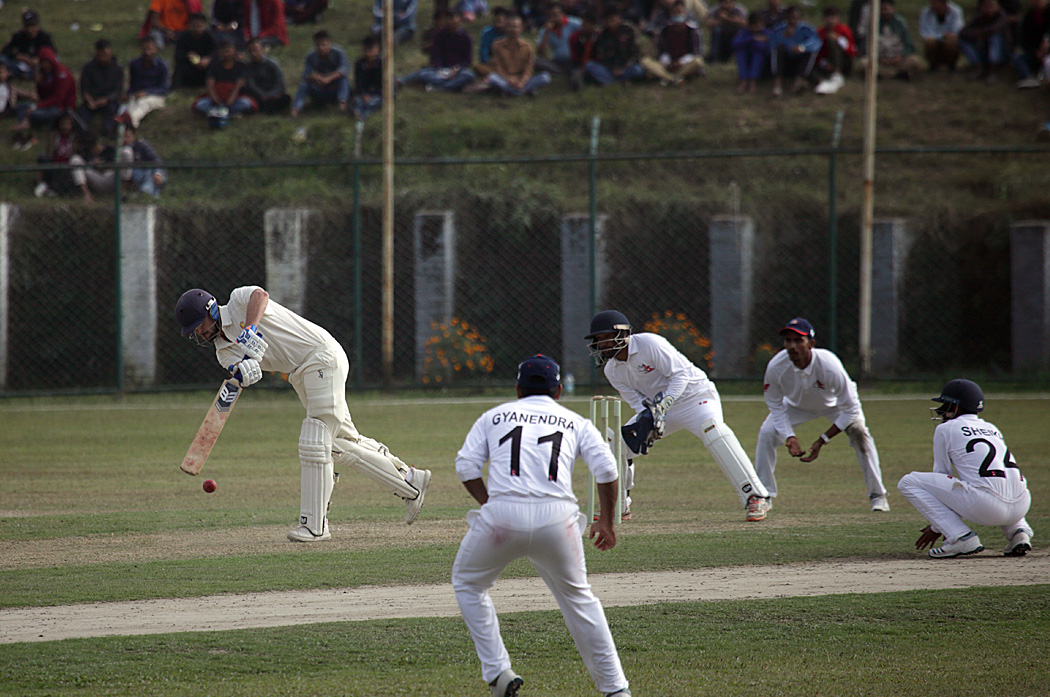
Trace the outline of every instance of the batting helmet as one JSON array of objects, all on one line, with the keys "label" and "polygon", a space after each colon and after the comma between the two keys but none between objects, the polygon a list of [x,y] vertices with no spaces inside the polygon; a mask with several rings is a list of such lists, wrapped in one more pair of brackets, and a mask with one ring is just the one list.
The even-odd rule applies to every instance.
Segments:
[{"label": "batting helmet", "polygon": [[540,353],[521,362],[518,367],[517,386],[527,393],[534,394],[547,394],[556,390],[560,384],[560,368],[555,361]]},{"label": "batting helmet", "polygon": [[[583,338],[589,340],[588,349],[597,366],[601,366],[627,346],[631,332],[631,326],[627,317],[621,312],[614,310],[607,310],[598,313],[592,319],[590,327],[590,333]],[[605,344],[609,339],[598,341],[597,336],[611,333],[615,333],[612,345],[606,345],[604,349],[599,348],[599,344]]]},{"label": "batting helmet", "polygon": [[191,289],[183,294],[177,302],[175,310],[176,318],[181,326],[181,334],[195,340],[198,335],[194,332],[203,322],[206,316],[210,316],[214,321],[219,322],[219,308],[214,296],[206,291],[199,289]]},{"label": "batting helmet", "polygon": [[952,379],[942,389],[940,396],[931,399],[942,404],[940,407],[930,409],[935,412],[934,421],[939,417],[945,421],[953,404],[957,407],[953,416],[963,413],[975,414],[983,411],[984,405],[983,393],[980,387],[972,381],[965,379]]}]

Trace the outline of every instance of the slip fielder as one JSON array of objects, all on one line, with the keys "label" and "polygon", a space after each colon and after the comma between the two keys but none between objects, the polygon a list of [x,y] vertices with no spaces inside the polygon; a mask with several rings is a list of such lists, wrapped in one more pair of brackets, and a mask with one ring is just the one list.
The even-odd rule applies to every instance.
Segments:
[{"label": "slip fielder", "polygon": [[934,420],[943,422],[935,428],[933,443],[933,467],[931,472],[910,472],[899,481],[898,489],[929,522],[916,542],[916,548],[920,550],[932,545],[943,535],[946,544],[928,551],[930,558],[950,558],[982,552],[983,546],[979,538],[964,522],[964,517],[980,525],[999,526],[1008,541],[1004,556],[1024,556],[1031,548],[1032,529],[1024,517],[1030,508],[1031,498],[1026,482],[998,427],[976,415],[984,409],[983,393],[977,383],[964,379],[948,381],[935,401],[941,405],[932,408]]},{"label": "slip fielder", "polygon": [[[616,310],[606,310],[594,315],[587,338],[590,354],[611,384],[636,412],[622,429],[623,441],[633,457],[646,454],[658,438],[684,429],[698,437],[736,491],[741,503],[746,509],[746,521],[762,521],[767,515],[767,491],[731,428],[724,422],[719,394],[713,382],[663,337],[653,333],[632,334],[628,317]],[[629,493],[633,485],[633,461],[629,460],[624,486]]]},{"label": "slip fielder", "polygon": [[218,361],[244,388],[261,380],[263,371],[285,373],[307,412],[301,428],[298,447],[301,466],[301,508],[299,526],[287,534],[293,542],[312,542],[330,539],[327,513],[334,484],[334,465],[352,466],[406,501],[406,523],[411,524],[420,512],[432,472],[412,468],[393,455],[385,445],[360,434],[353,423],[346,400],[345,387],[350,365],[343,348],[326,330],[269,299],[268,293],[256,285],[234,289],[227,305],[220,306],[212,294],[196,288],[183,294],[176,305],[176,316],[184,336],[201,346],[214,345]]}]

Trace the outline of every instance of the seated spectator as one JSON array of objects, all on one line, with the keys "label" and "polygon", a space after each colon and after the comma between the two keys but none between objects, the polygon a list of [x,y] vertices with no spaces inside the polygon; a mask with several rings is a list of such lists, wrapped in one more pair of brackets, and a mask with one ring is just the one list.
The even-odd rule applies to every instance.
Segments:
[{"label": "seated spectator", "polygon": [[432,56],[434,36],[446,27],[451,13],[447,10],[447,0],[438,4],[446,6],[440,9],[435,9],[432,16],[432,22],[431,27],[423,31],[421,35],[420,50],[428,59]]},{"label": "seated spectator", "polygon": [[315,50],[306,56],[303,75],[289,114],[294,118],[298,116],[304,107],[308,96],[316,104],[336,103],[340,112],[347,112],[350,88],[348,76],[350,68],[346,55],[341,48],[334,46],[327,31],[321,30],[314,34]]},{"label": "seated spectator", "polygon": [[111,193],[114,189],[114,169],[106,167],[115,161],[115,149],[103,139],[91,133],[87,133],[82,140],[81,154],[84,165],[79,172],[84,176],[88,191],[94,194]]},{"label": "seated spectator", "polygon": [[656,40],[656,48],[657,58],[643,57],[641,62],[646,71],[654,77],[660,80],[662,85],[682,85],[686,78],[703,74],[703,69],[700,31],[698,25],[687,19],[687,11],[683,0],[675,0],[669,22],[659,33]]},{"label": "seated spectator", "polygon": [[149,32],[156,40],[159,47],[165,47],[176,42],[180,35],[187,31],[192,14],[201,12],[200,0],[151,0],[146,22]]},{"label": "seated spectator", "polygon": [[1009,58],[1010,38],[1009,19],[996,0],[980,0],[979,13],[964,26],[959,35],[960,41],[959,46],[961,51],[972,65],[979,67],[978,78],[990,81],[994,80],[994,71],[1006,63]]},{"label": "seated spectator", "polygon": [[119,162],[123,164],[143,164],[149,166],[121,169],[122,180],[129,188],[158,198],[167,181],[167,173],[163,168],[162,160],[155,150],[147,141],[138,138],[137,129],[128,126],[124,131],[123,145],[120,150]]},{"label": "seated spectator", "polygon": [[76,83],[70,71],[58,61],[52,48],[44,47],[40,49],[36,81],[37,97],[35,101],[27,101],[19,104],[16,111],[19,121],[12,130],[25,130],[32,126],[52,125],[59,116],[74,109],[76,105]]},{"label": "seated spectator", "polygon": [[194,110],[209,118],[225,109],[228,116],[245,115],[257,110],[258,106],[255,101],[244,93],[248,69],[246,64],[238,58],[236,50],[232,42],[225,40],[220,45],[215,60],[209,65],[206,83],[207,92],[196,100],[193,105]]},{"label": "seated spectator", "polygon": [[596,14],[590,9],[581,14],[581,27],[571,35],[569,41],[573,65],[570,77],[572,87],[575,91],[583,85],[584,77],[584,67],[593,60],[595,44],[600,33]]},{"label": "seated spectator", "polygon": [[708,13],[705,23],[710,31],[710,52],[707,60],[711,63],[717,63],[729,61],[733,54],[733,40],[739,30],[746,26],[748,14],[744,6],[734,0],[719,0],[718,6]]},{"label": "seated spectator", "polygon": [[487,85],[505,95],[514,96],[528,95],[533,96],[539,88],[551,84],[551,75],[547,72],[534,72],[534,49],[530,43],[520,38],[523,27],[522,19],[514,14],[507,18],[506,36],[495,41],[492,48],[492,71],[487,78]]},{"label": "seated spectator", "polygon": [[153,111],[164,108],[169,88],[169,67],[157,54],[158,47],[153,36],[146,36],[140,40],[141,55],[129,63],[128,99],[120,112],[132,126],[137,128],[145,116]]},{"label": "seated spectator", "polygon": [[822,43],[817,56],[816,70],[825,78],[815,88],[817,94],[833,94],[840,90],[852,70],[852,61],[856,54],[856,47],[851,30],[842,22],[838,8],[829,5],[823,9],[823,24],[817,33]]},{"label": "seated spectator", "polygon": [[257,38],[261,40],[264,46],[269,47],[280,45],[288,45],[289,41],[287,33],[283,0],[244,0],[243,18],[244,38],[245,42],[253,38]]},{"label": "seated spectator", "polygon": [[459,0],[454,7],[454,12],[460,15],[463,23],[472,23],[480,16],[485,14],[488,10],[487,0]]},{"label": "seated spectator", "polygon": [[766,8],[759,11],[764,27],[772,28],[777,26],[786,19],[785,14],[785,9],[782,5],[781,0],[768,0]]},{"label": "seated spectator", "polygon": [[286,20],[290,22],[294,25],[298,25],[312,22],[315,23],[320,21],[324,11],[328,8],[329,0],[284,0],[285,12]]},{"label": "seated spectator", "polygon": [[[44,153],[37,158],[40,164],[66,164],[84,166],[84,161],[78,153],[78,146],[72,113],[64,112],[54,121],[54,130],[47,140],[47,146]],[[37,197],[48,195],[66,195],[79,191],[83,196],[84,200],[89,202],[93,200],[86,183],[86,179],[82,169],[44,170],[40,172],[40,180],[34,191]]]},{"label": "seated spectator", "polygon": [[1031,6],[1025,13],[1020,24],[1017,52],[1014,56],[1014,65],[1019,77],[1018,88],[1030,88],[1040,86],[1039,76],[1043,64],[1050,52],[1050,11],[1047,0],[1031,0]]},{"label": "seated spectator", "polygon": [[244,46],[244,0],[213,0],[211,16],[210,32],[217,42],[224,39],[232,41],[238,49]]},{"label": "seated spectator", "polygon": [[479,76],[483,77],[491,73],[491,48],[494,41],[505,36],[506,23],[509,12],[505,7],[499,6],[492,9],[492,24],[482,29],[479,39],[478,60],[474,67],[474,72]]},{"label": "seated spectator", "polygon": [[363,54],[355,63],[354,67],[353,114],[355,118],[362,121],[382,106],[383,81],[382,76],[382,60],[380,56],[380,48],[378,39],[372,35],[365,37],[362,43]]},{"label": "seated spectator", "polygon": [[569,74],[572,69],[572,55],[569,43],[570,37],[581,27],[581,22],[578,18],[566,16],[563,6],[556,2],[551,4],[548,10],[546,21],[539,31],[536,46],[536,69],[554,74]]},{"label": "seated spectator", "polygon": [[431,58],[428,65],[398,80],[399,85],[423,83],[428,91],[435,90],[458,92],[477,78],[470,68],[473,54],[472,38],[461,26],[461,17],[445,9],[440,23],[443,27],[433,37]]},{"label": "seated spectator", "polygon": [[543,10],[543,0],[514,0],[513,4],[514,8],[513,12],[522,19],[523,25],[523,31],[534,29],[538,29],[543,23],[545,19],[545,14]]},{"label": "seated spectator", "polygon": [[[418,0],[392,0],[392,8],[394,12],[393,24],[394,44],[398,45],[412,38],[416,30],[416,17],[418,6]],[[371,31],[375,35],[381,37],[382,33],[384,0],[375,0],[373,8],[373,23]]]},{"label": "seated spectator", "polygon": [[651,12],[639,26],[641,33],[655,40],[661,29],[670,22],[672,8],[675,0],[656,0],[652,8]]},{"label": "seated spectator", "polygon": [[283,73],[277,62],[264,54],[262,41],[256,37],[248,41],[247,48],[248,57],[244,93],[256,102],[260,111],[267,114],[274,114],[282,112],[290,106],[291,98],[286,92]]},{"label": "seated spectator", "polygon": [[611,7],[605,11],[604,19],[605,27],[596,39],[594,50],[594,59],[588,62],[584,67],[585,76],[591,81],[601,86],[611,84],[618,81],[625,84],[629,81],[636,81],[644,78],[644,70],[639,62],[639,49],[635,40],[634,30],[624,22],[618,9]]},{"label": "seated spectator", "polygon": [[734,38],[732,47],[737,65],[738,77],[737,93],[754,93],[757,89],[757,81],[768,74],[769,58],[771,49],[770,32],[763,23],[761,13],[756,11],[749,14],[746,29],[737,33]]},{"label": "seated spectator", "polygon": [[20,101],[25,100],[32,100],[34,96],[31,92],[23,90],[14,83],[11,71],[6,64],[0,62],[0,118],[5,117],[15,117],[17,113],[17,107]]},{"label": "seated spectator", "polygon": [[963,11],[956,3],[949,0],[930,0],[928,5],[921,11],[919,23],[919,32],[924,44],[924,53],[930,71],[934,71],[943,64],[949,72],[955,70],[959,55],[959,33],[964,25]]},{"label": "seated spectator", "polygon": [[801,21],[798,9],[792,6],[785,9],[785,21],[771,30],[771,71],[774,77],[773,96],[780,96],[783,91],[783,82],[785,78],[792,80],[792,91],[797,93],[803,90],[815,64],[817,54],[821,47],[821,41],[815,29],[806,22]]},{"label": "seated spectator", "polygon": [[173,89],[185,87],[201,87],[206,84],[207,72],[218,46],[214,38],[207,30],[207,20],[203,14],[195,14],[190,18],[188,31],[181,35],[175,45],[172,84]]},{"label": "seated spectator", "polygon": [[103,121],[102,129],[104,134],[110,134],[114,131],[116,123],[114,119],[121,105],[121,97],[124,91],[124,71],[113,56],[110,40],[100,38],[95,44],[95,57],[82,68],[80,88],[83,101],[77,111],[80,121],[89,128],[95,116],[101,116]]},{"label": "seated spectator", "polygon": [[14,76],[23,79],[32,80],[35,76],[40,50],[45,47],[55,50],[51,35],[41,29],[39,16],[35,11],[27,10],[22,14],[23,29],[13,34],[10,40],[0,51],[0,59],[9,69]]},{"label": "seated spectator", "polygon": [[[914,54],[915,50],[910,31],[904,18],[896,12],[894,0],[880,0],[879,8],[880,16],[880,25],[877,73],[879,77],[893,77],[904,80],[910,80],[921,68],[921,60]],[[865,71],[868,60],[866,54],[858,59],[858,68]],[[861,11],[862,19],[866,13]]]}]

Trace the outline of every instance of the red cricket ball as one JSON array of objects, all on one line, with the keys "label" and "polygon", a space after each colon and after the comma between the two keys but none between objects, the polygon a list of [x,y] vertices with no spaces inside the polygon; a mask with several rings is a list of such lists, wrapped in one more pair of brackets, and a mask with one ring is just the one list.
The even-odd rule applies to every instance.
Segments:
[{"label": "red cricket ball", "polygon": [[209,479],[203,482],[203,490],[208,493],[214,492],[217,488],[217,484],[213,479]]}]

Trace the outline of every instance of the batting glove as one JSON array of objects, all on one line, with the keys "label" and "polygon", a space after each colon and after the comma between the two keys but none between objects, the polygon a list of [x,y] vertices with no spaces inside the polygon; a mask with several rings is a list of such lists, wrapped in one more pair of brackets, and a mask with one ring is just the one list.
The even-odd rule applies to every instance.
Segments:
[{"label": "batting glove", "polygon": [[237,342],[242,348],[245,355],[257,361],[261,360],[267,349],[268,345],[255,325],[249,325],[242,330],[238,337]]},{"label": "batting glove", "polygon": [[246,387],[255,384],[261,380],[263,372],[258,361],[251,358],[246,358],[238,363],[229,367],[232,377],[239,382],[242,387]]}]

